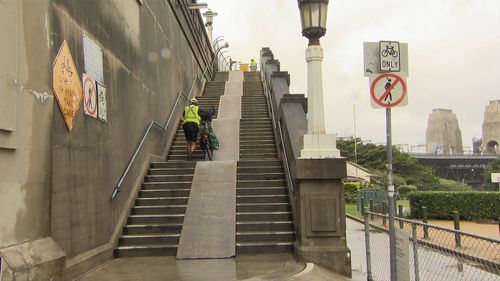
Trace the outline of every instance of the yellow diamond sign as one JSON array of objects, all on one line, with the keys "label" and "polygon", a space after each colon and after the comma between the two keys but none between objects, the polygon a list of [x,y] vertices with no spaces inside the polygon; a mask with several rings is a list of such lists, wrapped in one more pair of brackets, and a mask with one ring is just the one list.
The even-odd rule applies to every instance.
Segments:
[{"label": "yellow diamond sign", "polygon": [[53,88],[55,96],[68,129],[70,132],[72,130],[75,118],[78,112],[82,98],[82,88],[79,76],[66,41],[66,39],[61,46],[53,64]]}]

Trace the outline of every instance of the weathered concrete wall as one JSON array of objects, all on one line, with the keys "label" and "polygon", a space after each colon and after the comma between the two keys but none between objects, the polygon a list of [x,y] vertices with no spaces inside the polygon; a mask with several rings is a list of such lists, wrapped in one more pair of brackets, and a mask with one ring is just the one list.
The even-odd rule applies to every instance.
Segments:
[{"label": "weathered concrete wall", "polygon": [[500,100],[494,100],[489,102],[489,105],[485,108],[483,124],[482,125],[482,152],[485,154],[500,154]]},{"label": "weathered concrete wall", "polygon": [[50,235],[50,193],[51,157],[50,148],[51,144],[52,114],[54,106],[50,80],[51,54],[52,49],[49,38],[50,10],[49,1],[5,1],[0,4],[0,50],[0,118],[2,124],[0,128],[0,248]]},{"label": "weathered concrete wall", "polygon": [[[13,253],[19,254],[30,249],[30,241],[40,241],[43,245],[37,248],[64,254],[67,262],[60,262],[61,254],[48,255],[47,261],[55,266],[79,267],[75,272],[81,272],[97,264],[88,261],[95,257],[110,258],[115,237],[128,211],[128,206],[150,158],[154,155],[164,156],[177,126],[184,99],[172,119],[172,129],[164,133],[154,127],[144,144],[122,185],[122,190],[114,202],[108,199],[150,122],[165,123],[179,92],[187,93],[194,84],[194,96],[201,91],[203,83],[192,83],[195,76],[203,71],[213,57],[199,11],[191,11],[174,0],[156,1],[118,0],[103,1],[97,0],[21,0],[0,2],[0,35],[10,40],[1,40],[0,73],[0,254]],[[85,115],[81,103],[71,133],[67,129],[52,90],[52,63],[62,43],[66,39],[80,78],[84,71],[83,37],[84,33],[102,49],[104,82],[107,92],[107,123]],[[54,269],[54,280],[74,277],[76,273],[60,274],[60,269]],[[37,277],[35,269],[27,280],[45,280],[45,272]]]},{"label": "weathered concrete wall", "polygon": [[451,110],[445,109],[434,109],[432,113],[429,115],[426,133],[426,147],[427,153],[442,154],[463,154],[462,136],[456,116]]}]

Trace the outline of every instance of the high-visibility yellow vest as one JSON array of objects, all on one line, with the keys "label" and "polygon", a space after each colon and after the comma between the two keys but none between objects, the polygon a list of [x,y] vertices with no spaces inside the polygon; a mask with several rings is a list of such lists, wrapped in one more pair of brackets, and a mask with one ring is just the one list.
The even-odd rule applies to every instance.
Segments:
[{"label": "high-visibility yellow vest", "polygon": [[196,123],[199,127],[201,119],[201,118],[199,114],[198,115],[199,107],[195,105],[189,105],[184,108],[184,118],[183,123],[191,122]]}]

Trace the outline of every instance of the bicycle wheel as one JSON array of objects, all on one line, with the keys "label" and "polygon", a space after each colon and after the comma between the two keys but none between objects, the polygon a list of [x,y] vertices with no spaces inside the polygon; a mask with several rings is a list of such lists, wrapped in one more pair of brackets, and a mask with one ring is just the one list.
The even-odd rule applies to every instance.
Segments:
[{"label": "bicycle wheel", "polygon": [[392,55],[394,58],[398,57],[398,52],[397,51],[393,51],[392,54]]},{"label": "bicycle wheel", "polygon": [[388,55],[388,51],[387,50],[383,50],[381,54],[382,54],[383,57],[387,57]]}]

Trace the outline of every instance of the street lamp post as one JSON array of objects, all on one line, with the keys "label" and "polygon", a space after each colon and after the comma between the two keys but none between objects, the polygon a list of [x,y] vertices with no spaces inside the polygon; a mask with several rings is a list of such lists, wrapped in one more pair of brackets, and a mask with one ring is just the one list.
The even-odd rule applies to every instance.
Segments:
[{"label": "street lamp post", "polygon": [[302,35],[310,40],[305,52],[305,56],[307,63],[307,86],[308,114],[307,119],[308,129],[307,133],[303,138],[303,148],[301,152],[301,157],[306,158],[331,158],[340,157],[340,153],[336,146],[336,139],[334,134],[326,134],[325,129],[322,78],[322,70],[323,50],[320,44],[320,38],[325,35],[326,31],[327,8],[329,0],[298,0],[302,26]]},{"label": "street lamp post", "polygon": [[335,135],[325,133],[325,127],[322,81],[322,68],[323,50],[320,45],[320,38],[326,33],[326,20],[328,0],[298,0],[302,24],[302,34],[310,40],[305,53],[307,64],[307,100],[308,104],[307,123],[307,132],[302,139],[302,150],[295,163],[295,177],[298,184],[294,197],[297,203],[296,205],[295,220],[297,227],[295,250],[300,259],[320,265],[349,277],[352,276],[350,256],[350,251],[347,246],[344,193],[342,179],[347,178],[347,170],[346,159],[341,157],[336,145]]},{"label": "street lamp post", "polygon": [[213,26],[212,28],[213,21],[213,17],[217,16],[217,13],[214,12],[209,9],[208,10],[208,11],[202,14],[205,17],[206,21],[205,25],[207,28],[209,40],[209,42],[212,42],[212,34]]}]

